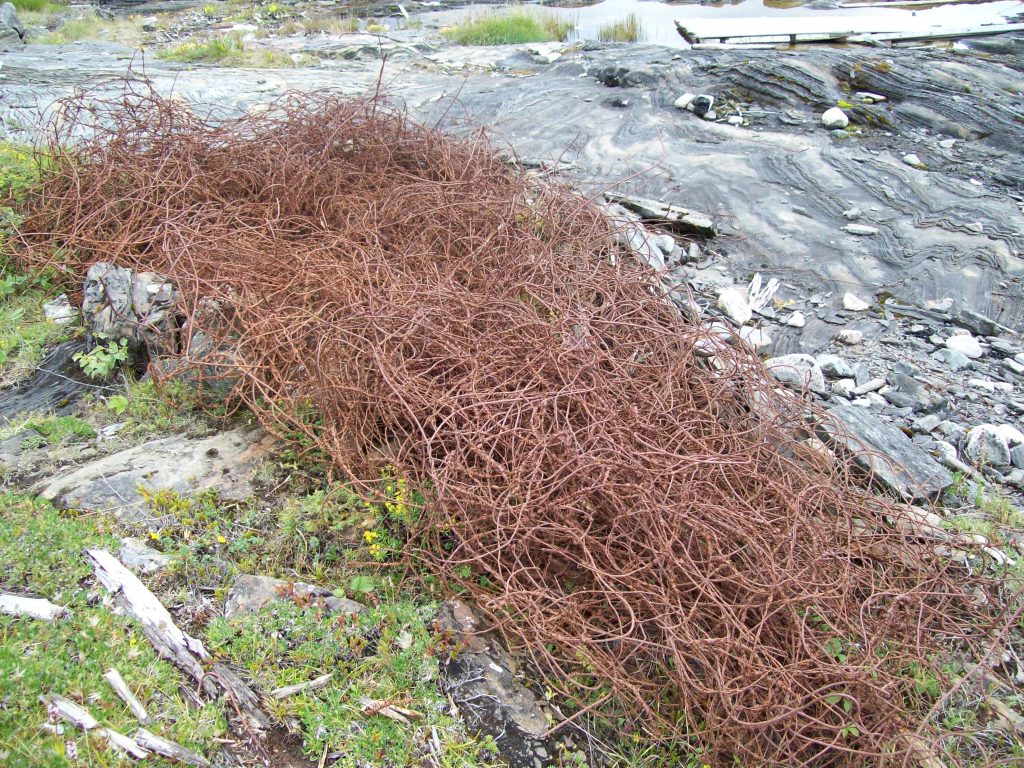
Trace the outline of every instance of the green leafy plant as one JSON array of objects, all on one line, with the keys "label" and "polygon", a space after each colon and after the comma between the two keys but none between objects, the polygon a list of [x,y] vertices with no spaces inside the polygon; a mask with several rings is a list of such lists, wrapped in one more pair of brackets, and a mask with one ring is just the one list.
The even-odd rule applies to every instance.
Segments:
[{"label": "green leafy plant", "polygon": [[[99,342],[90,352],[78,352],[72,355],[72,359],[76,362],[87,376],[94,379],[107,377],[116,369],[118,365],[126,361],[128,356],[127,339],[111,340],[104,344]],[[98,339],[106,340],[105,336],[97,334]]]},{"label": "green leafy plant", "polygon": [[118,416],[123,415],[127,409],[129,404],[128,398],[124,395],[118,394],[107,398],[106,405],[108,409]]}]

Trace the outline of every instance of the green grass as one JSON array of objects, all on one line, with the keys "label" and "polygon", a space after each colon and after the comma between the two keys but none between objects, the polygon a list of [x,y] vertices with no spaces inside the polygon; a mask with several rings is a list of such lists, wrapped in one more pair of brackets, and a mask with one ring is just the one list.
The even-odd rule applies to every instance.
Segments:
[{"label": "green grass", "polygon": [[47,32],[37,37],[31,37],[30,42],[42,44],[64,44],[86,40],[100,40],[128,44],[136,44],[141,40],[142,34],[140,22],[132,17],[128,18],[106,19],[92,11],[82,16],[63,21],[55,30]]},{"label": "green grass", "polygon": [[636,43],[643,39],[644,33],[642,22],[636,13],[630,13],[623,19],[601,26],[598,32],[598,39],[605,42],[625,42]]},{"label": "green grass", "polygon": [[10,0],[18,12],[54,12],[65,8],[65,4],[54,2],[51,0]]},{"label": "green grass", "polygon": [[82,419],[74,416],[49,416],[29,419],[24,425],[25,428],[36,433],[34,442],[37,446],[57,446],[77,438],[91,439],[95,437],[96,433],[92,426]]},{"label": "green grass", "polygon": [[[441,746],[440,764],[448,766],[472,766],[488,760],[494,747],[490,741],[479,742],[466,733],[461,722],[452,716],[445,697],[438,691],[438,651],[442,651],[429,626],[436,607],[428,602],[388,595],[380,604],[357,616],[328,617],[290,601],[278,601],[255,615],[228,620],[215,617],[206,628],[210,651],[241,666],[264,691],[302,682],[330,670],[335,677],[325,688],[291,697],[276,704],[276,716],[297,718],[303,725],[306,752],[312,759],[320,756],[325,748],[343,753],[335,765],[351,768],[368,765],[414,765],[418,754],[430,754],[429,741],[435,731]],[[421,719],[405,725],[381,715],[364,712],[363,698],[393,702],[424,715]]]},{"label": "green grass", "polygon": [[[4,493],[0,498],[4,513],[0,521],[0,590],[38,595],[70,609],[70,617],[52,622],[0,615],[0,764],[8,768],[55,768],[80,764],[100,768],[125,765],[120,756],[68,725],[61,736],[42,730],[48,715],[38,696],[54,692],[81,703],[102,723],[127,735],[137,726],[133,717],[102,676],[109,667],[117,668],[154,718],[151,730],[202,753],[227,731],[221,708],[212,703],[193,710],[181,697],[177,689],[186,682],[168,662],[158,659],[147,639],[131,621],[115,615],[106,604],[90,599],[91,571],[82,553],[84,547],[103,547],[116,552],[119,544],[99,519],[59,513],[46,503]],[[76,764],[66,756],[70,742],[75,742],[79,758]]]},{"label": "green grass", "polygon": [[165,60],[183,63],[207,63],[225,66],[250,66],[268,68],[290,67],[297,65],[288,55],[272,50],[253,51],[247,48],[240,35],[234,34],[214,37],[202,41],[191,41],[157,51],[157,57]]},{"label": "green grass", "polygon": [[509,10],[489,12],[471,15],[455,26],[444,30],[443,34],[451,41],[461,45],[498,45],[542,42],[563,41],[575,27],[575,23],[561,18],[554,14],[517,8]]},{"label": "green grass", "polygon": [[66,337],[71,331],[70,325],[59,325],[46,321],[42,305],[55,291],[49,275],[28,276],[21,273],[14,264],[10,241],[20,223],[20,218],[16,210],[17,202],[38,178],[41,160],[30,149],[0,141],[0,387],[13,383],[37,365],[45,347]]},{"label": "green grass", "polygon": [[51,295],[48,283],[30,279],[0,266],[0,386],[7,386],[26,375],[39,363],[46,347],[67,337],[74,330],[68,325],[58,325],[46,320],[42,306]]}]

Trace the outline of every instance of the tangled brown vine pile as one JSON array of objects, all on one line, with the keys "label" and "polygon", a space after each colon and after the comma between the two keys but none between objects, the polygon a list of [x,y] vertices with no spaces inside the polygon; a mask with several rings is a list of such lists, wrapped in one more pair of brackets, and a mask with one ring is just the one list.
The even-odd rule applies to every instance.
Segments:
[{"label": "tangled brown vine pile", "polygon": [[694,736],[722,766],[736,755],[747,765],[882,765],[906,760],[925,716],[911,677],[931,671],[952,641],[980,644],[997,618],[998,585],[971,576],[885,520],[899,509],[863,491],[843,461],[821,460],[804,402],[778,392],[750,352],[717,341],[666,298],[654,274],[622,252],[600,207],[555,180],[527,175],[500,159],[482,135],[460,140],[414,124],[379,99],[355,101],[331,93],[286,97],[263,112],[225,121],[202,120],[179,102],[130,90],[115,102],[76,97],[60,105],[41,184],[25,204],[24,260],[36,268],[59,259],[77,278],[96,260],[165,273],[180,287],[183,313],[230,353],[220,364],[236,395],[272,429],[304,432],[356,482],[370,489],[387,462],[429,499],[407,547],[451,582],[461,582],[515,647],[532,657],[549,686],[586,711],[657,738]]}]

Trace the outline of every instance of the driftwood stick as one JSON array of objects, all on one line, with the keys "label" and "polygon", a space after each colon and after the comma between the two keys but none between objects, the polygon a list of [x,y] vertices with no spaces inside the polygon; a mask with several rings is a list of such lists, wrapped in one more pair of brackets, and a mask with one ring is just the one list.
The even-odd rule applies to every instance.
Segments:
[{"label": "driftwood stick", "polygon": [[99,723],[85,708],[62,696],[55,694],[40,696],[40,701],[51,711],[64,720],[85,731],[91,730],[98,727]]},{"label": "driftwood stick", "polygon": [[6,593],[0,593],[0,613],[18,616],[28,616],[37,620],[51,621],[70,612],[66,607],[56,605],[45,599],[24,597]]},{"label": "driftwood stick", "polygon": [[256,731],[265,731],[272,727],[274,720],[261,709],[259,698],[237,674],[222,664],[215,664],[201,641],[183,632],[160,602],[131,571],[109,552],[101,549],[90,549],[86,551],[93,564],[98,580],[115,598],[122,609],[139,622],[146,636],[161,655],[168,659],[196,681],[208,695],[215,698],[223,692],[233,704],[247,726]]},{"label": "driftwood stick", "polygon": [[312,680],[279,688],[270,692],[270,697],[280,700],[307,691],[316,690],[325,686],[333,677],[333,673],[328,673]]},{"label": "driftwood stick", "polygon": [[144,725],[150,723],[150,718],[144,706],[128,687],[127,683],[117,669],[111,668],[106,672],[104,676],[115,692],[125,703],[139,722]]},{"label": "driftwood stick", "polygon": [[100,728],[93,732],[104,738],[110,746],[128,755],[134,759],[142,759],[149,756],[150,752],[128,737],[118,732],[108,728]]},{"label": "driftwood stick", "polygon": [[137,745],[147,750],[179,762],[203,768],[208,768],[212,765],[206,758],[174,742],[162,738],[140,727],[136,732],[134,737]]},{"label": "driftwood stick", "polygon": [[82,706],[66,698],[56,694],[49,694],[40,697],[40,701],[46,705],[48,709],[59,717],[85,732],[90,733],[106,741],[111,747],[128,755],[135,759],[141,759],[147,757],[150,752],[122,734],[109,728],[99,727],[99,722]]}]

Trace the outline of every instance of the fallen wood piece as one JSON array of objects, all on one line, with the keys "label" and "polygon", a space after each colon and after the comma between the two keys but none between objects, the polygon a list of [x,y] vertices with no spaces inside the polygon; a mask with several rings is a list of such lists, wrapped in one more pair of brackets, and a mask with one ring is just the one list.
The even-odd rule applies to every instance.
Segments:
[{"label": "fallen wood piece", "polygon": [[401,707],[386,701],[382,701],[366,698],[362,698],[359,703],[363,708],[363,713],[368,715],[379,714],[404,724],[408,724],[412,721],[423,718],[423,714],[418,712]]},{"label": "fallen wood piece", "polygon": [[206,758],[174,742],[162,738],[140,727],[136,732],[134,738],[136,744],[144,749],[171,759],[200,768],[208,768],[211,764]]},{"label": "fallen wood piece", "polygon": [[144,725],[149,723],[150,719],[144,706],[128,687],[126,682],[117,669],[111,668],[106,672],[104,676],[115,692],[125,703],[139,722]]},{"label": "fallen wood piece", "polygon": [[18,616],[28,616],[35,619],[50,621],[69,613],[67,608],[56,605],[45,599],[23,597],[3,592],[0,596],[0,613]]},{"label": "fallen wood piece", "polygon": [[637,214],[643,219],[665,224],[670,228],[682,233],[697,234],[713,237],[717,235],[717,229],[711,216],[702,212],[694,211],[678,206],[645,198],[606,192],[605,197],[610,203],[616,203]]},{"label": "fallen wood piece", "polygon": [[859,34],[846,38],[846,42],[855,43],[890,42],[903,42],[958,39],[965,38],[991,36],[1013,32],[1024,31],[1024,24],[993,24],[964,27],[936,27],[932,29],[928,29]]},{"label": "fallen wood piece", "polygon": [[169,660],[199,683],[203,690],[211,697],[218,697],[222,691],[235,706],[248,727],[260,731],[269,729],[275,721],[259,707],[259,698],[233,671],[221,664],[215,664],[201,641],[183,632],[160,602],[131,571],[109,552],[101,549],[90,549],[85,552],[92,561],[97,578],[115,598],[122,609],[139,622],[145,635],[160,655]]},{"label": "fallen wood piece", "polygon": [[901,16],[886,16],[872,17],[823,15],[814,17],[776,18],[755,17],[747,18],[711,18],[676,20],[677,29],[687,42],[692,44],[719,43],[738,45],[774,43],[823,43],[843,41],[871,43],[881,41],[935,40],[996,35],[1024,29],[1024,24],[1002,23],[984,23],[961,27],[934,22],[924,17],[906,14]]},{"label": "fallen wood piece", "polygon": [[150,755],[150,751],[144,748],[128,737],[118,732],[108,728],[100,728],[93,732],[105,739],[110,746],[128,755],[134,759],[144,759]]},{"label": "fallen wood piece", "polygon": [[66,698],[56,694],[40,695],[40,701],[46,705],[48,710],[60,718],[80,729],[104,740],[115,749],[138,759],[147,757],[149,753],[129,738],[112,729],[99,727],[99,723],[85,708]]},{"label": "fallen wood piece", "polygon": [[271,691],[269,695],[273,698],[280,700],[302,692],[316,690],[325,686],[333,677],[333,673],[329,673],[305,682],[282,687]]},{"label": "fallen wood piece", "polygon": [[91,730],[99,726],[99,722],[83,707],[65,697],[55,694],[40,695],[40,701],[52,712],[62,719],[85,731]]},{"label": "fallen wood piece", "polygon": [[225,692],[248,727],[257,731],[266,731],[273,727],[274,723],[273,719],[261,709],[260,700],[256,694],[232,669],[221,663],[214,663],[208,676],[213,677],[218,686]]}]

